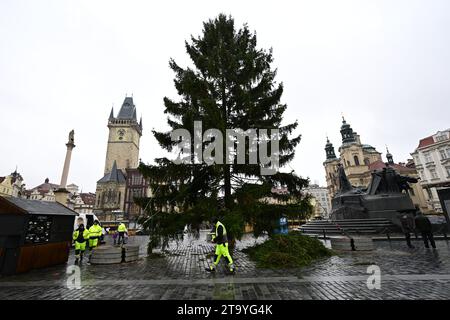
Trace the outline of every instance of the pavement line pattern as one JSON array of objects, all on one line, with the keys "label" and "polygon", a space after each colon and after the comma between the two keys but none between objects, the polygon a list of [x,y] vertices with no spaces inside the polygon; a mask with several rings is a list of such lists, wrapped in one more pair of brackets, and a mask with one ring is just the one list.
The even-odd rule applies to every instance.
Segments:
[{"label": "pavement line pattern", "polygon": [[[181,285],[179,286],[200,285],[229,284],[244,284],[297,283],[352,282],[363,282],[367,280],[370,275],[359,275],[355,276],[309,276],[300,278],[296,277],[260,277],[262,278],[246,277],[211,278],[197,279],[160,279],[126,280],[81,280],[82,286],[98,286],[96,285],[109,286],[168,285]],[[403,275],[381,275],[381,281],[415,281],[438,280],[450,280],[450,274],[405,274]],[[66,286],[65,280],[53,281],[6,281],[0,282],[0,287],[55,287]]]}]

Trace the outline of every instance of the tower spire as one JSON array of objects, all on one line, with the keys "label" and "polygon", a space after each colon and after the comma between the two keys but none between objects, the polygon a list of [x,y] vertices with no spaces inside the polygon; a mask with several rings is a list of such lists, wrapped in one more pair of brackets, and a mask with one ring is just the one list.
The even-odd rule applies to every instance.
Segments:
[{"label": "tower spire", "polygon": [[327,160],[336,159],[336,157],[333,145],[329,140],[328,135],[327,138],[327,142],[325,148],[326,154],[326,158]]},{"label": "tower spire", "polygon": [[113,120],[114,118],[114,111],[113,106],[112,106],[109,118],[109,120]]},{"label": "tower spire", "polygon": [[340,130],[342,138],[342,142],[343,144],[346,143],[356,142],[356,141],[353,130],[350,125],[351,124],[348,124],[343,116],[342,117],[342,123],[341,130]]}]

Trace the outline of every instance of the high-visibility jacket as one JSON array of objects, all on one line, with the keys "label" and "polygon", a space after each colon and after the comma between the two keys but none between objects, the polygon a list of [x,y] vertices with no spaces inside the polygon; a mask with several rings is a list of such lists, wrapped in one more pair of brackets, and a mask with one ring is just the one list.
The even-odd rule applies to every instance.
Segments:
[{"label": "high-visibility jacket", "polygon": [[90,234],[88,230],[86,229],[85,228],[83,232],[80,236],[80,232],[79,230],[75,230],[73,234],[73,240],[80,243],[83,243],[89,239]]},{"label": "high-visibility jacket", "polygon": [[218,221],[215,226],[215,231],[212,237],[213,242],[220,244],[226,243],[228,242],[226,229],[224,225],[219,221]]},{"label": "high-visibility jacket", "polygon": [[89,234],[91,239],[99,238],[102,234],[102,227],[99,225],[93,224],[89,229]]},{"label": "high-visibility jacket", "polygon": [[126,228],[125,224],[121,223],[122,224],[119,224],[118,228],[118,232],[127,232],[127,228]]}]

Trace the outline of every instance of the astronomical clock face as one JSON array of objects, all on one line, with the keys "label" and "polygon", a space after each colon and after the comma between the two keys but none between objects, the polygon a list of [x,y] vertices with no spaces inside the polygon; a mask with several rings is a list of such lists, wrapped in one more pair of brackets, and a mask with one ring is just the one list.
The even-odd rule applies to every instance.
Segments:
[{"label": "astronomical clock face", "polygon": [[126,132],[124,128],[123,130],[122,128],[117,131],[117,136],[119,140],[123,140],[124,136]]}]

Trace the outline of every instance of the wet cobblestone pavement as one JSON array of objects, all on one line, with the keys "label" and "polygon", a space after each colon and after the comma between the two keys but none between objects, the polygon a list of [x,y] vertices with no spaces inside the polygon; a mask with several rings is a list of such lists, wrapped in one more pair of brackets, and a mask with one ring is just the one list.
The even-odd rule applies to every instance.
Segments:
[{"label": "wet cobblestone pavement", "polygon": [[[414,241],[415,249],[408,249],[403,241],[383,241],[375,242],[376,250],[371,252],[348,252],[317,261],[309,267],[285,270],[258,269],[241,250],[245,247],[264,240],[249,237],[237,243],[236,250],[232,253],[237,269],[236,275],[226,274],[224,261],[216,274],[210,274],[204,271],[210,261],[214,246],[205,242],[203,236],[198,239],[187,238],[178,244],[173,242],[161,258],[143,258],[136,262],[113,265],[81,265],[81,289],[72,289],[67,286],[67,267],[73,265],[73,254],[69,260],[68,264],[29,272],[30,273],[0,278],[0,299],[284,299],[450,299],[450,241],[437,241],[438,250],[424,249],[421,240]],[[376,264],[381,269],[381,289],[371,289],[367,288],[367,267]],[[145,253],[145,237],[130,238],[130,244],[141,244],[141,253]]]}]

